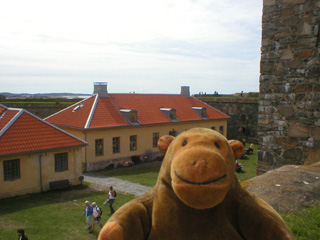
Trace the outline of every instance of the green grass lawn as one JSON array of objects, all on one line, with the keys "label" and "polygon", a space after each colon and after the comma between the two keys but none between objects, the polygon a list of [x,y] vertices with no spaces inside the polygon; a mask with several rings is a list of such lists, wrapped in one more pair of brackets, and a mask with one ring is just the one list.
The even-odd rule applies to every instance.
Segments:
[{"label": "green grass lawn", "polygon": [[295,236],[296,240],[319,240],[320,238],[320,201],[318,201],[314,206],[306,208],[302,208],[298,210],[290,212],[289,214],[283,216],[284,219],[292,231]]},{"label": "green grass lawn", "polygon": [[130,181],[135,183],[139,183],[146,186],[154,186],[157,180],[158,174],[161,166],[161,162],[160,161],[156,161],[156,162],[138,165],[133,167],[123,168],[116,169],[109,172],[105,172],[101,174],[105,176],[115,177]]},{"label": "green grass lawn", "polygon": [[[242,167],[243,172],[239,173],[237,173],[238,178],[240,182],[247,180],[256,176],[256,172],[257,160],[258,156],[257,155],[258,145],[255,145],[253,152],[253,154],[248,155],[248,159],[239,159],[238,162],[242,165],[243,169]],[[249,147],[249,144],[246,144],[246,147]]]},{"label": "green grass lawn", "polygon": [[[30,240],[54,240],[58,239],[65,240],[92,240],[97,238],[100,228],[96,228],[93,234],[89,234],[86,228],[85,217],[83,216],[84,204],[85,200],[95,201],[103,210],[102,225],[109,219],[109,208],[104,207],[102,204],[107,197],[107,193],[95,191],[91,189],[83,187],[75,187],[70,190],[59,190],[36,194],[31,194],[10,198],[0,200],[0,240],[17,239],[17,229],[21,228],[25,229],[26,233]],[[118,193],[117,198],[114,204],[115,210],[133,198],[134,196]]]},{"label": "green grass lawn", "polygon": [[[153,163],[148,163],[126,168],[121,168],[115,169],[111,171],[99,172],[97,173],[106,176],[115,177],[130,181],[135,183],[139,183],[146,186],[154,186],[157,180],[158,174],[161,166],[161,162],[151,162]],[[239,161],[243,167],[243,172],[237,174],[239,181],[244,181],[251,178],[256,176],[257,155],[257,151],[258,147],[256,144],[252,155],[248,155],[248,159],[242,160],[241,158]]]}]

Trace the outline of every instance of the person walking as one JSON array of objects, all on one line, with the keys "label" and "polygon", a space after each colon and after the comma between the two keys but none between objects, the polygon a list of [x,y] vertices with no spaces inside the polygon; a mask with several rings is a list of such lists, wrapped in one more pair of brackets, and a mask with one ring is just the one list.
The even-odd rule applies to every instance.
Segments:
[{"label": "person walking", "polygon": [[112,188],[114,187],[110,186],[108,195],[110,210],[110,214],[112,214],[116,211],[113,209],[113,205],[116,195],[116,191]]},{"label": "person walking", "polygon": [[92,203],[93,213],[93,221],[91,227],[91,229],[89,233],[92,233],[94,231],[94,227],[95,225],[99,225],[102,229],[101,218],[101,216],[102,212],[100,208],[97,206],[96,202],[94,202]]},{"label": "person walking", "polygon": [[18,240],[28,240],[27,235],[26,237],[25,233],[23,229],[19,229],[17,230],[18,236]]},{"label": "person walking", "polygon": [[92,226],[91,219],[91,218],[93,214],[93,207],[91,206],[89,201],[85,201],[85,206],[86,206],[84,210],[84,214],[86,218],[86,222],[88,226],[88,230],[90,230]]}]

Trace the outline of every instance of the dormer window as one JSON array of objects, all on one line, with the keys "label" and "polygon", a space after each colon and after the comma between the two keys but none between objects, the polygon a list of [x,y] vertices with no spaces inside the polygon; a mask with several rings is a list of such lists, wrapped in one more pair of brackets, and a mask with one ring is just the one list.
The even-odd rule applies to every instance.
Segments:
[{"label": "dormer window", "polygon": [[203,107],[201,111],[201,117],[203,118],[207,118],[207,113],[206,108]]},{"label": "dormer window", "polygon": [[192,108],[200,117],[204,119],[208,119],[207,112],[206,110],[208,110],[204,107],[192,107]]},{"label": "dormer window", "polygon": [[141,123],[138,120],[137,112],[136,110],[126,109],[120,109],[120,113],[126,118],[126,120],[130,122],[130,124],[134,125],[138,125]]},{"label": "dormer window", "polygon": [[137,112],[135,111],[131,111],[130,114],[130,122],[137,122]]},{"label": "dormer window", "polygon": [[176,116],[176,109],[170,108],[160,108],[160,109],[165,116],[166,114],[166,116],[169,120],[173,122],[177,122],[179,121]]},{"label": "dormer window", "polygon": [[171,120],[177,119],[176,118],[176,111],[175,110],[171,110],[169,116]]}]

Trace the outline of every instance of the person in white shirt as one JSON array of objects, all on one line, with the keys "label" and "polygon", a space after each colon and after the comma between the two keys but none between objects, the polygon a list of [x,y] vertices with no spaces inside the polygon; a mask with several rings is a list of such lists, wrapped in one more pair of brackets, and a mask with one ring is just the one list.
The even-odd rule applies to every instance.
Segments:
[{"label": "person in white shirt", "polygon": [[96,202],[94,202],[92,203],[93,213],[93,221],[91,229],[89,233],[92,233],[94,229],[95,224],[96,225],[99,225],[102,229],[101,218],[101,212],[100,208],[96,205]]},{"label": "person in white shirt", "polygon": [[110,214],[112,214],[116,211],[112,208],[114,207],[112,206],[114,202],[116,194],[112,186],[110,186],[108,195],[110,210]]}]

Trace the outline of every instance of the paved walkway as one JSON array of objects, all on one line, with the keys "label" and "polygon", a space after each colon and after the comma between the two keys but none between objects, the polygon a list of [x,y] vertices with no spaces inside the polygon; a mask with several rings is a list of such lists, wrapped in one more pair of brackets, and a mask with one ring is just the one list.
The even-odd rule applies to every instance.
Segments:
[{"label": "paved walkway", "polygon": [[91,183],[91,187],[97,190],[102,191],[107,191],[111,185],[112,186],[113,186],[116,191],[129,194],[134,194],[132,195],[138,196],[142,195],[151,189],[151,187],[144,186],[140,184],[136,183],[135,183],[117,178],[102,176],[95,176],[94,174],[90,173],[85,173],[84,176],[84,181],[90,183]]}]

